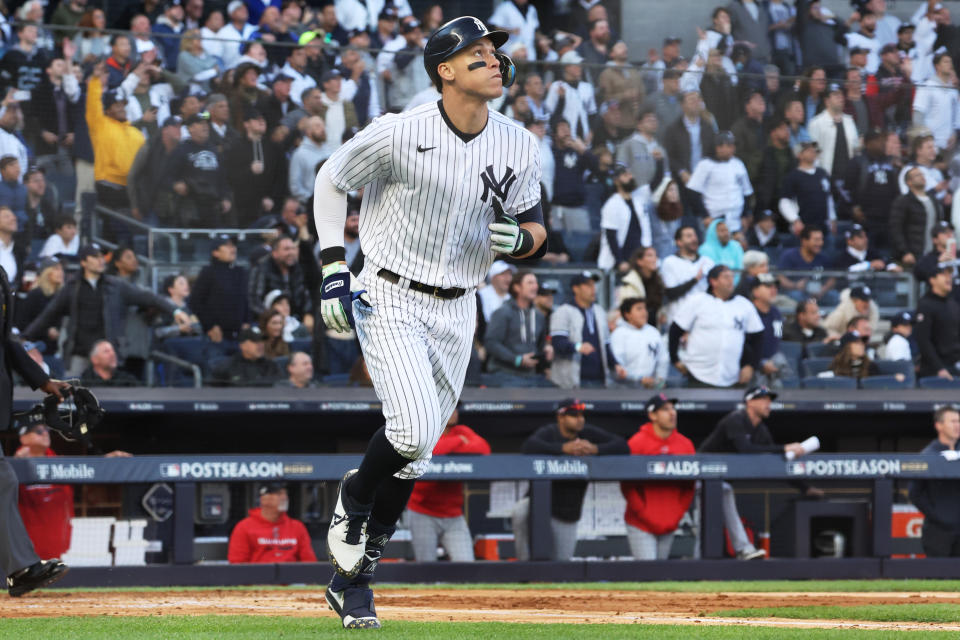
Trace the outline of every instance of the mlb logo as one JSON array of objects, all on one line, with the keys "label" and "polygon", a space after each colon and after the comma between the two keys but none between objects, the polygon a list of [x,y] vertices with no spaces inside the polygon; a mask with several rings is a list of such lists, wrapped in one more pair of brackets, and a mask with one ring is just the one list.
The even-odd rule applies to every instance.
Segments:
[{"label": "mlb logo", "polygon": [[647,467],[648,469],[648,473],[656,475],[664,475],[666,472],[666,463],[662,461],[658,461],[654,462],[649,462]]},{"label": "mlb logo", "polygon": [[175,463],[169,464],[162,464],[160,470],[161,476],[168,478],[175,478],[180,477],[180,465]]},{"label": "mlb logo", "polygon": [[792,462],[788,464],[788,474],[793,475],[805,475],[805,464],[801,460],[796,462]]}]

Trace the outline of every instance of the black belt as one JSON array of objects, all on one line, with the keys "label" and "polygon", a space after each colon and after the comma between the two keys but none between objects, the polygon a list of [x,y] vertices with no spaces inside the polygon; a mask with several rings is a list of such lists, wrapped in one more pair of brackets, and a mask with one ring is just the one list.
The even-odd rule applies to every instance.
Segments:
[{"label": "black belt", "polygon": [[[441,299],[455,299],[461,297],[466,293],[466,289],[454,287],[448,288],[442,288],[425,284],[412,280],[408,280],[410,289],[428,294]],[[394,284],[399,284],[402,278],[401,276],[382,267],[377,273],[378,276]]]}]

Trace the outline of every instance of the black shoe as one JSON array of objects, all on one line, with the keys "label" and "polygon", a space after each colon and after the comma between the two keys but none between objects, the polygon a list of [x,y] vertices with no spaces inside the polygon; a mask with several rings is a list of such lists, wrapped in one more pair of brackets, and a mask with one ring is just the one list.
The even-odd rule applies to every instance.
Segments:
[{"label": "black shoe", "polygon": [[335,591],[329,586],[326,591],[325,596],[330,607],[341,617],[343,628],[364,629],[379,629],[381,625],[374,608],[373,593],[369,587],[363,586],[351,586],[341,591]]},{"label": "black shoe", "polygon": [[11,597],[18,597],[36,589],[46,587],[56,582],[66,575],[70,568],[57,558],[44,561],[40,561],[7,577],[8,592]]}]

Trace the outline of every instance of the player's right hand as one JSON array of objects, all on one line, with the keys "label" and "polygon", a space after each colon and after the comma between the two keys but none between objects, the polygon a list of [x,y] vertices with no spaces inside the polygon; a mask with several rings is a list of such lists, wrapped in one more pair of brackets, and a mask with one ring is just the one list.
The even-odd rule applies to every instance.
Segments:
[{"label": "player's right hand", "polygon": [[359,299],[366,304],[370,304],[365,291],[357,287],[346,264],[340,262],[328,265],[322,269],[323,279],[321,289],[321,301],[320,306],[321,316],[327,328],[340,333],[350,332],[354,326],[352,307],[353,300]]}]

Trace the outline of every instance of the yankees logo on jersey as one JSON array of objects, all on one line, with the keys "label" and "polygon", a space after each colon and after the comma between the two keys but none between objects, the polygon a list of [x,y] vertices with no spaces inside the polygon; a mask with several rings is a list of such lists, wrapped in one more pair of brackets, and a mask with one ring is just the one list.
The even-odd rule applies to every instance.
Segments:
[{"label": "yankees logo on jersey", "polygon": [[438,101],[398,114],[388,114],[376,119],[332,155],[325,166],[336,187],[346,192],[367,185],[362,203],[359,234],[367,261],[407,278],[433,286],[471,288],[481,284],[495,257],[490,249],[488,224],[494,220],[489,198],[496,197],[507,211],[518,215],[539,203],[541,172],[538,143],[532,135],[501,114],[491,111],[485,129],[473,137],[459,135],[446,117]]}]

